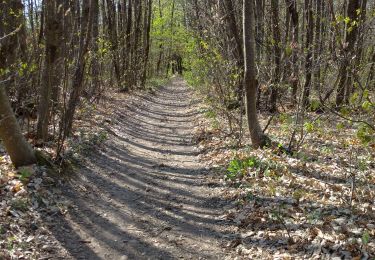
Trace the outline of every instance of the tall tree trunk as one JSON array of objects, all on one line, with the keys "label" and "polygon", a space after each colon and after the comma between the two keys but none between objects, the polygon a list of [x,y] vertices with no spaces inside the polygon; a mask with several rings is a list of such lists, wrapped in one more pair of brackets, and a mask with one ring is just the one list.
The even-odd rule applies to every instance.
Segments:
[{"label": "tall tree trunk", "polygon": [[132,39],[131,35],[133,26],[133,7],[132,0],[129,0],[128,5],[127,14],[127,18],[126,37],[125,35],[126,43],[126,49],[127,47],[125,62],[125,83],[124,90],[126,90],[133,85],[132,75],[131,71],[132,57],[133,54],[132,49],[133,51],[132,43]]},{"label": "tall tree trunk", "polygon": [[242,46],[241,39],[237,26],[236,16],[235,15],[235,11],[232,0],[225,0],[225,4],[227,15],[226,14],[227,19],[228,27],[230,38],[234,39],[235,44],[234,51],[234,55],[236,60],[236,64],[241,73],[241,77],[238,83],[239,84],[237,90],[237,98],[240,103],[243,98],[243,83],[244,63],[243,50]]},{"label": "tall tree trunk", "polygon": [[298,24],[298,18],[297,5],[296,0],[287,0],[287,4],[288,12],[290,13],[292,25],[292,39],[290,49],[291,47],[292,53],[292,57],[291,59],[293,70],[292,74],[290,76],[290,81],[292,85],[292,91],[291,96],[292,104],[296,104],[297,100],[298,82],[299,84],[298,73],[298,39],[299,35]]},{"label": "tall tree trunk", "polygon": [[345,43],[343,48],[342,53],[344,57],[341,63],[339,71],[339,80],[337,93],[336,100],[336,106],[339,107],[343,104],[344,101],[347,102],[349,97],[349,93],[350,84],[352,84],[351,70],[352,56],[354,55],[355,45],[357,38],[358,30],[358,26],[352,26],[352,21],[355,21],[357,17],[357,10],[360,9],[360,0],[349,0],[347,8],[347,15],[350,19],[350,23],[347,23],[349,27],[345,29]]},{"label": "tall tree trunk", "polygon": [[[160,75],[160,71],[162,59],[163,58],[164,50],[163,43],[160,43],[159,46],[159,53],[157,62],[156,67],[156,72],[158,76]],[[161,0],[159,0],[158,3],[159,15],[161,19],[163,16],[163,12],[161,4]],[[164,29],[164,24],[162,24],[161,32],[162,31],[163,33]]]},{"label": "tall tree trunk", "polygon": [[70,135],[73,123],[74,116],[75,112],[82,90],[83,83],[84,77],[84,73],[86,65],[86,54],[88,51],[88,47],[91,40],[91,36],[92,16],[92,8],[91,8],[93,1],[99,1],[97,0],[90,0],[91,4],[85,1],[83,7],[83,16],[80,37],[80,44],[76,67],[73,77],[72,84],[72,90],[70,94],[67,108],[64,114],[66,115],[62,118],[63,132],[63,136],[64,138]]},{"label": "tall tree trunk", "polygon": [[90,94],[91,96],[97,94],[99,90],[100,84],[100,80],[99,73],[100,75],[99,53],[98,39],[99,37],[99,5],[98,1],[93,1],[91,6],[92,10],[92,47],[93,57],[91,63],[91,73],[93,78],[92,80]]},{"label": "tall tree trunk", "polygon": [[272,18],[272,22],[273,28],[272,28],[274,44],[274,56],[275,72],[273,78],[273,82],[271,90],[270,101],[270,106],[271,104],[270,111],[272,113],[277,111],[278,86],[279,82],[280,82],[281,62],[281,35],[279,25],[279,0],[271,0]]},{"label": "tall tree trunk", "polygon": [[141,25],[142,17],[143,10],[142,12],[143,7],[141,1],[136,0],[138,1],[135,1],[134,10],[135,17],[134,30],[134,38],[133,53],[133,57],[131,65],[131,70],[133,82],[133,86],[137,86],[139,82],[140,71],[140,67],[142,64],[142,52],[142,48],[140,48],[141,44],[142,36],[142,23]]},{"label": "tall tree trunk", "polygon": [[148,0],[148,4],[147,9],[145,13],[144,32],[144,53],[143,72],[141,82],[141,86],[144,87],[146,82],[148,65],[150,46],[150,34],[151,26],[152,6],[152,0]]},{"label": "tall tree trunk", "polygon": [[246,109],[249,129],[253,146],[257,148],[265,146],[267,142],[267,138],[264,134],[259,123],[256,106],[256,102],[257,86],[256,81],[255,58],[255,43],[254,20],[254,0],[249,0],[247,1],[243,1],[243,35],[244,57],[244,65],[245,69],[244,78],[244,86],[246,93],[246,102],[247,100]]},{"label": "tall tree trunk", "polygon": [[310,104],[310,97],[311,85],[312,75],[313,53],[312,47],[313,39],[313,31],[314,27],[313,18],[312,4],[312,0],[305,0],[305,6],[306,30],[307,30],[306,37],[305,47],[307,52],[306,56],[305,67],[305,78],[306,76],[303,92],[302,99],[302,103],[304,107],[308,107]]},{"label": "tall tree trunk", "polygon": [[63,8],[58,6],[59,2],[55,0],[50,0],[48,1],[44,1],[45,5],[43,6],[44,10],[45,26],[44,25],[45,33],[44,31],[45,39],[45,58],[40,99],[38,111],[37,132],[37,138],[47,142],[48,136],[48,127],[50,118],[52,90],[58,83],[58,79],[55,68],[57,59],[59,55],[59,49],[61,42],[61,29],[62,12]]},{"label": "tall tree trunk", "polygon": [[107,7],[108,13],[107,18],[107,22],[109,37],[111,44],[111,51],[112,61],[114,69],[117,85],[120,88],[122,88],[122,83],[120,71],[121,71],[119,63],[118,37],[116,21],[116,7],[113,1],[111,0],[106,0],[107,2]]},{"label": "tall tree trunk", "polygon": [[2,139],[6,150],[10,157],[13,164],[17,167],[28,165],[32,164],[36,162],[35,154],[32,148],[27,142],[22,134],[21,130],[10,105],[4,86],[0,86],[0,139]]},{"label": "tall tree trunk", "polygon": [[[36,162],[35,153],[22,134],[21,130],[12,109],[3,83],[10,81],[5,79],[8,75],[2,75],[0,78],[0,138],[3,142],[6,150],[10,157],[13,164],[17,167],[32,164]],[[0,51],[0,71],[4,71],[14,64],[13,64],[15,53],[18,48],[18,33],[24,24],[23,17],[23,3],[19,0],[15,0],[11,1],[4,1],[0,2],[0,29],[0,36],[1,40]]]},{"label": "tall tree trunk", "polygon": [[315,18],[316,16],[315,23],[315,34],[314,55],[314,87],[315,85],[318,92],[320,88],[321,72],[320,67],[321,47],[321,36],[322,24],[321,20],[322,14],[322,6],[325,2],[321,0],[316,0],[316,13]]}]

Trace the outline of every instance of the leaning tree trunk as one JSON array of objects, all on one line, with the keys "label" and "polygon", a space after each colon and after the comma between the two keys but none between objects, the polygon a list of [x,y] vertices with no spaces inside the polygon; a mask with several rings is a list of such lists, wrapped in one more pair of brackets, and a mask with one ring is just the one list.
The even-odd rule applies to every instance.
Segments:
[{"label": "leaning tree trunk", "polygon": [[[35,153],[22,134],[21,130],[10,105],[9,99],[6,93],[5,87],[1,83],[8,82],[3,75],[0,79],[0,139],[3,141],[6,150],[10,157],[13,164],[17,167],[32,164],[36,162]],[[1,40],[0,51],[0,71],[6,70],[14,59],[15,52],[18,46],[18,33],[23,25],[23,6],[21,0],[15,0],[11,1],[4,1],[0,2],[0,29],[0,36]]]},{"label": "leaning tree trunk", "polygon": [[6,92],[3,86],[0,86],[0,139],[2,139],[6,150],[10,157],[12,162],[16,167],[28,165],[33,164],[36,162],[35,154],[32,148],[26,141],[22,133],[9,102]]},{"label": "leaning tree trunk", "polygon": [[249,129],[253,146],[257,148],[265,146],[267,143],[267,138],[264,134],[259,123],[256,107],[256,97],[257,91],[255,65],[255,44],[254,21],[254,5],[253,0],[249,0],[247,1],[243,1],[243,39],[244,45],[244,66],[245,70],[244,77],[244,87],[246,91],[246,98],[247,102],[246,109]]}]

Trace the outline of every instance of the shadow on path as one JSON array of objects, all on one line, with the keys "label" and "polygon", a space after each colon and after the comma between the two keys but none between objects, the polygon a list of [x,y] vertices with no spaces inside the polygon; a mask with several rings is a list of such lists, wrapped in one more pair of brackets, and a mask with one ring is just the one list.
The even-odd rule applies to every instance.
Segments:
[{"label": "shadow on path", "polygon": [[55,226],[53,232],[56,237],[74,259],[223,259],[225,253],[222,246],[225,242],[224,235],[229,232],[229,226],[218,218],[223,213],[222,209],[227,203],[214,195],[214,190],[204,184],[205,170],[197,159],[198,151],[192,142],[194,122],[198,113],[192,105],[192,93],[181,79],[176,78],[167,86],[159,88],[154,95],[145,93],[132,96],[130,100],[120,100],[115,122],[110,131],[109,139],[102,150],[94,152],[88,159],[88,163],[81,169],[76,180],[65,187],[63,192],[66,199],[72,206],[67,215],[56,220],[61,224]]}]

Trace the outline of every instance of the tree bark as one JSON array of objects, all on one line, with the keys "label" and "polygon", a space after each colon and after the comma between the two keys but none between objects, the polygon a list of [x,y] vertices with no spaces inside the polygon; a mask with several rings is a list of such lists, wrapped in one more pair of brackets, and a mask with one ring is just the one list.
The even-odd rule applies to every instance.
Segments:
[{"label": "tree bark", "polygon": [[310,104],[310,95],[312,75],[313,54],[312,50],[314,22],[313,21],[312,0],[305,0],[305,7],[306,29],[307,30],[306,37],[306,41],[305,46],[307,51],[305,65],[305,78],[306,76],[303,92],[302,99],[302,103],[305,108],[309,106]]},{"label": "tree bark", "polygon": [[[12,162],[16,167],[28,165],[35,163],[36,159],[34,151],[24,138],[9,101],[4,85],[4,83],[10,81],[5,78],[10,75],[2,75],[0,78],[0,138],[3,142],[6,150],[10,157]],[[0,2],[0,29],[0,38],[7,37],[2,39],[0,47],[0,71],[3,71],[13,65],[15,53],[18,48],[18,28],[24,27],[23,20],[23,3],[19,0],[15,0],[11,1],[4,1]]]},{"label": "tree bark", "polygon": [[244,65],[245,69],[244,78],[244,86],[246,93],[246,102],[247,100],[246,109],[249,129],[253,146],[256,148],[265,146],[267,143],[267,138],[264,134],[259,123],[256,106],[256,100],[257,88],[256,81],[255,58],[255,43],[254,20],[254,0],[250,0],[246,1],[243,1],[243,35],[244,57]]},{"label": "tree bark", "polygon": [[116,8],[114,2],[111,0],[106,0],[107,2],[107,7],[108,13],[107,18],[107,22],[109,37],[111,44],[111,53],[114,69],[117,85],[120,88],[122,88],[122,81],[120,71],[121,71],[119,61],[118,35],[115,17],[116,17]]},{"label": "tree bark", "polygon": [[82,90],[83,83],[84,73],[86,66],[86,54],[88,50],[88,45],[91,40],[92,12],[92,8],[91,8],[93,1],[99,1],[97,0],[91,0],[91,5],[87,0],[83,7],[83,19],[81,28],[80,39],[80,46],[75,70],[72,82],[72,90],[70,94],[67,108],[64,114],[65,114],[62,120],[63,129],[63,136],[66,137],[70,135],[73,123],[74,116],[75,112]]},{"label": "tree bark", "polygon": [[348,94],[351,82],[352,83],[351,73],[352,65],[351,67],[352,59],[353,54],[354,56],[355,45],[357,38],[358,30],[358,26],[352,26],[351,25],[352,21],[355,21],[357,17],[356,11],[360,8],[360,0],[349,0],[347,11],[347,15],[350,19],[348,26],[351,26],[351,30],[348,28],[346,28],[345,33],[345,41],[344,48],[342,51],[343,57],[344,57],[341,63],[339,71],[339,80],[337,93],[336,100],[336,107],[340,107],[344,102],[347,103],[350,94]]},{"label": "tree bark", "polygon": [[64,8],[58,7],[59,1],[53,0],[44,1],[45,4],[44,9],[45,24],[44,28],[45,42],[45,58],[41,91],[38,110],[37,133],[37,138],[47,142],[48,138],[48,127],[50,118],[52,89],[59,83],[55,69],[56,65],[56,61],[59,55],[59,50],[61,42],[61,21],[63,17],[61,13]]},{"label": "tree bark", "polygon": [[21,130],[11,107],[4,87],[0,85],[0,137],[3,141],[6,150],[10,157],[13,164],[17,167],[28,165],[36,163],[35,153],[31,147],[27,142],[22,134]]},{"label": "tree bark", "polygon": [[236,64],[241,73],[241,75],[240,79],[238,83],[239,83],[237,90],[237,97],[239,104],[243,98],[243,79],[244,61],[242,44],[240,39],[241,39],[237,26],[236,16],[235,15],[235,11],[232,0],[225,0],[225,4],[227,15],[226,14],[227,19],[228,29],[230,37],[230,38],[234,39],[235,45],[234,52],[234,56],[236,60]]},{"label": "tree bark", "polygon": [[299,82],[298,75],[298,51],[297,53],[298,47],[298,39],[299,35],[298,24],[298,18],[297,5],[296,0],[287,0],[287,4],[288,12],[290,13],[292,25],[292,39],[290,49],[291,47],[292,52],[292,56],[291,60],[293,68],[292,73],[290,76],[290,81],[292,85],[292,91],[291,96],[292,104],[296,104],[297,103],[297,99],[298,83]]},{"label": "tree bark", "polygon": [[145,85],[146,80],[147,76],[147,71],[149,58],[150,44],[150,35],[151,25],[152,5],[152,0],[148,0],[147,10],[145,13],[144,32],[144,53],[143,70],[141,82],[141,86],[144,87]]},{"label": "tree bark", "polygon": [[270,101],[270,112],[273,113],[277,111],[278,86],[279,81],[280,83],[281,61],[281,35],[279,25],[279,0],[271,0],[272,18],[272,22],[273,28],[272,28],[274,44],[274,56],[275,72],[273,78],[273,82],[271,90]]}]

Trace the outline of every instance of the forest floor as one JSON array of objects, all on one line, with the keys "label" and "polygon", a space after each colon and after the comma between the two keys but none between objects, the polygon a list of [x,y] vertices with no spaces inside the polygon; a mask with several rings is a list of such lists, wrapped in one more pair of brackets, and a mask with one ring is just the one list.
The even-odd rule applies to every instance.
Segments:
[{"label": "forest floor", "polygon": [[[173,78],[170,83],[143,91],[137,91],[129,94],[113,93],[105,97],[100,105],[82,104],[76,121],[74,134],[65,148],[71,163],[68,173],[56,176],[43,167],[32,166],[17,171],[13,169],[8,158],[0,146],[0,259],[257,259],[372,259],[375,254],[375,171],[373,146],[363,147],[357,140],[350,125],[324,114],[319,116],[298,153],[291,155],[281,153],[276,149],[253,150],[248,135],[244,136],[242,145],[238,146],[236,133],[231,135],[224,120],[212,116],[212,112],[180,78]],[[292,116],[284,112],[273,120],[268,131],[271,138],[283,144],[288,143]],[[268,121],[264,113],[261,117],[263,126]],[[345,128],[336,128],[336,124],[344,124]],[[54,153],[51,146],[44,151]]]}]

